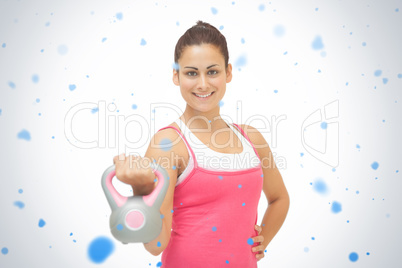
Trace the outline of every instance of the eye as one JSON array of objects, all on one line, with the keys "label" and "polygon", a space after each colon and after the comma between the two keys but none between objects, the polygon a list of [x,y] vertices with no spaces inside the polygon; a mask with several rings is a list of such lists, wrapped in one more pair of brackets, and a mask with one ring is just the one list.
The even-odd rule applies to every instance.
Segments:
[{"label": "eye", "polygon": [[218,72],[214,70],[212,70],[208,72],[210,73],[208,74],[215,75],[218,73]]},{"label": "eye", "polygon": [[195,76],[198,74],[196,72],[192,71],[191,72],[187,72],[187,75],[190,76]]}]

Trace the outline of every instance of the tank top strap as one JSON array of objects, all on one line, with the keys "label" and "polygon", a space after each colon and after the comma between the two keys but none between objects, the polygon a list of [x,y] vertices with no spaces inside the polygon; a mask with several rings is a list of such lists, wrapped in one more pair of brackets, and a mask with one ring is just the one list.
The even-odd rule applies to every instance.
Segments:
[{"label": "tank top strap", "polygon": [[173,126],[167,126],[162,128],[157,131],[158,133],[161,130],[168,128],[172,128],[176,130],[176,131],[181,137],[185,143],[188,150],[189,151],[194,163],[194,167],[195,169],[198,165],[197,161],[195,157],[195,155],[190,145],[187,141],[186,139],[179,129]]},{"label": "tank top strap", "polygon": [[236,127],[249,142],[253,148],[258,158],[260,159],[259,155],[253,143],[251,142],[249,138],[244,131],[240,126],[234,123],[232,125],[236,126]]}]

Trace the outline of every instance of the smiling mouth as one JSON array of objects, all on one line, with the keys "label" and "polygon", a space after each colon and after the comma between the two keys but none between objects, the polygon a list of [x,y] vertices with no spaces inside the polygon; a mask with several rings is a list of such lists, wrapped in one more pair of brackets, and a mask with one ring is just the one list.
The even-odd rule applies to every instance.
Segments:
[{"label": "smiling mouth", "polygon": [[202,99],[206,99],[210,97],[215,91],[212,92],[208,94],[202,95],[201,95],[194,93],[192,94],[194,95],[198,98]]}]

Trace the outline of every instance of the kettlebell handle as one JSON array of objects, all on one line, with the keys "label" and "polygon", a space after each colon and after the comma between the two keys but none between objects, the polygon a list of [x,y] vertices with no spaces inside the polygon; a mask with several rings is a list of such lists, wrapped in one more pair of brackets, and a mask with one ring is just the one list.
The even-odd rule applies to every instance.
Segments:
[{"label": "kettlebell handle", "polygon": [[[142,196],[144,203],[150,207],[160,207],[163,201],[167,191],[169,185],[168,181],[169,179],[168,174],[165,169],[158,165],[153,162],[149,165],[158,179],[157,185],[153,191],[150,194]],[[109,204],[112,210],[116,209],[124,205],[127,201],[128,197],[123,196],[113,187],[112,180],[115,175],[115,167],[116,166],[112,165],[103,172],[101,183],[105,194]]]}]

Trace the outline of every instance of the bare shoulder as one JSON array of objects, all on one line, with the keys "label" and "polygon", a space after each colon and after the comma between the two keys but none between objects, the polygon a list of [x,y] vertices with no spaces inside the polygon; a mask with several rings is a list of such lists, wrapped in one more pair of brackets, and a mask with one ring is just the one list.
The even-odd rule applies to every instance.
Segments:
[{"label": "bare shoulder", "polygon": [[[159,159],[154,159],[158,162],[165,161],[170,158],[171,163],[169,164],[174,166],[179,167],[179,172],[181,169],[185,162],[186,164],[189,157],[188,153],[187,148],[183,140],[177,131],[173,128],[165,128],[155,133],[150,142],[147,152],[147,154],[152,155],[158,155]],[[175,127],[180,130],[179,126],[174,122],[169,125]]]},{"label": "bare shoulder", "polygon": [[249,125],[241,124],[238,125],[243,129],[243,130],[249,138],[250,140],[256,148],[257,149],[264,148],[268,148],[269,150],[269,146],[263,135],[261,134],[259,130]]}]

